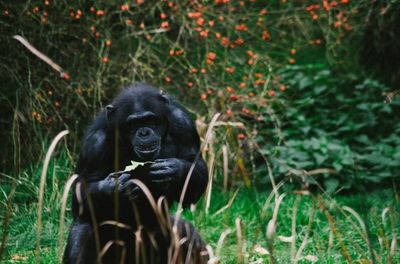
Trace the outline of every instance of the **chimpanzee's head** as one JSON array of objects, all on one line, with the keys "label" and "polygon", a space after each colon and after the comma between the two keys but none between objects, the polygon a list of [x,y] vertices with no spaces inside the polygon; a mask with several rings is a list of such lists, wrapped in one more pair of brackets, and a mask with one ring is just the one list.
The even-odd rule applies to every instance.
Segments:
[{"label": "chimpanzee's head", "polygon": [[157,158],[161,150],[163,140],[168,132],[168,115],[170,110],[168,97],[162,92],[150,86],[142,84],[126,88],[112,103],[106,107],[106,114],[109,126],[118,131],[119,143],[119,147],[125,150],[122,152],[128,152],[130,157],[137,161],[151,161]]}]

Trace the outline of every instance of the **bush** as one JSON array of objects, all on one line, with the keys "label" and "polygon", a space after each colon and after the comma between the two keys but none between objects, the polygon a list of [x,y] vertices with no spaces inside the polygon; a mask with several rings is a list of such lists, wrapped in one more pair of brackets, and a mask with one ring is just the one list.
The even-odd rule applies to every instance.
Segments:
[{"label": "bush", "polygon": [[[364,179],[361,172],[368,171],[372,177],[382,177],[374,172],[383,167],[380,173],[392,174],[396,167],[397,156],[390,156],[390,152],[396,152],[396,136],[399,128],[382,117],[397,109],[396,102],[389,106],[381,103],[380,93],[387,88],[371,80],[367,83],[363,82],[362,68],[358,64],[357,50],[364,31],[364,21],[369,11],[369,1],[324,1],[320,4],[309,4],[304,1],[273,1],[266,4],[261,1],[212,1],[201,3],[194,1],[85,1],[64,2],[38,1],[2,3],[0,67],[1,104],[6,106],[0,110],[5,129],[0,130],[3,168],[18,173],[22,167],[42,160],[44,144],[57,132],[66,128],[72,132],[69,137],[70,153],[78,153],[77,146],[87,124],[105,103],[125,85],[134,82],[147,82],[164,89],[175,95],[195,112],[200,128],[217,112],[223,113],[213,141],[204,154],[210,161],[216,160],[218,173],[222,171],[221,149],[225,146],[228,150],[230,184],[235,185],[243,180],[247,186],[258,181],[253,172],[260,171],[266,175],[264,158],[257,155],[260,151],[284,161],[285,166],[276,170],[278,174],[287,171],[286,166],[310,170],[324,166],[335,169],[341,176],[323,175],[336,184],[351,178]],[[64,69],[65,75],[53,70],[11,37],[18,34],[22,36]],[[386,158],[383,163],[375,164],[368,161],[383,153]],[[359,111],[353,112],[352,103],[357,104]],[[310,136],[303,141],[304,134]]]}]

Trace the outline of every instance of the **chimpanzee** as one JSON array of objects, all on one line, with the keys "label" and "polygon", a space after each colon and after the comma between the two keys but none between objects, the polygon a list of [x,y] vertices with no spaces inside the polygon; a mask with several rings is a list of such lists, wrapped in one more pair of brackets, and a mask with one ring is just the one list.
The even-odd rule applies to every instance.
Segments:
[{"label": "chimpanzee", "polygon": [[[208,258],[204,243],[191,224],[179,218],[170,217],[162,198],[169,204],[179,200],[187,178],[189,178],[182,205],[187,206],[196,202],[204,192],[208,181],[207,166],[199,153],[200,141],[194,124],[185,108],[175,99],[149,85],[137,84],[125,88],[98,116],[88,130],[84,138],[76,172],[79,176],[75,185],[72,203],[73,221],[64,255],[64,263],[206,263]],[[143,188],[137,181],[143,183],[151,193],[160,208],[165,208],[157,213],[153,208]],[[132,161],[146,163],[132,171],[124,171],[125,166],[130,165]]]}]

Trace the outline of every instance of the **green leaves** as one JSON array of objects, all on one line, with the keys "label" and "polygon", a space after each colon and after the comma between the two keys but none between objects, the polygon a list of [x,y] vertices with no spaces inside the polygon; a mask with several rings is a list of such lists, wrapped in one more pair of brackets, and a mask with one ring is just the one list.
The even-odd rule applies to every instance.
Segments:
[{"label": "green leaves", "polygon": [[363,184],[375,183],[381,183],[386,180],[400,177],[400,99],[395,100],[390,104],[384,103],[382,95],[388,88],[375,80],[363,79],[355,74],[333,73],[322,65],[306,65],[300,66],[287,67],[281,70],[280,74],[283,83],[290,83],[290,88],[288,94],[288,108],[278,116],[282,122],[283,145],[277,146],[265,145],[266,152],[277,160],[273,162],[275,175],[287,174],[289,170],[301,170],[312,171],[321,168],[334,170],[338,173],[322,173],[312,176],[308,183],[313,184],[314,179],[321,183],[328,192],[333,192],[339,188],[362,188]]}]

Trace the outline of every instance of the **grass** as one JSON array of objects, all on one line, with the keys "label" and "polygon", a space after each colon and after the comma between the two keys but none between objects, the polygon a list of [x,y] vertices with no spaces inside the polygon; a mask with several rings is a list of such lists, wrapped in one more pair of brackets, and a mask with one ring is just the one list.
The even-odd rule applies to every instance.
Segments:
[{"label": "grass", "polygon": [[[200,200],[195,209],[184,211],[184,217],[192,222],[220,260],[224,263],[308,263],[315,261],[319,263],[342,263],[346,262],[363,263],[396,263],[400,260],[400,252],[395,248],[400,230],[400,205],[399,196],[395,189],[377,190],[373,192],[329,197],[328,195],[303,192],[284,191],[285,185],[279,191],[284,196],[277,212],[276,232],[267,238],[267,226],[273,215],[276,200],[269,191],[259,192],[244,188],[224,192],[215,187],[212,193],[209,214],[205,213],[205,199]],[[6,263],[35,263],[35,251],[37,231],[37,200],[30,200],[25,197],[38,197],[41,168],[35,168],[21,174],[13,206],[12,218],[8,227],[8,236],[6,250],[2,260]],[[56,263],[57,257],[58,237],[63,186],[71,172],[70,162],[65,152],[61,151],[49,165],[46,183],[42,217],[43,222],[40,263]],[[7,192],[7,185],[1,185],[0,190],[4,197]],[[70,225],[70,212],[67,208],[67,225]],[[5,206],[1,206],[1,217],[4,216]],[[301,246],[306,236],[308,242]],[[294,233],[295,241],[290,238]],[[6,201],[2,198],[2,205]],[[301,254],[297,252],[302,248]]]}]

